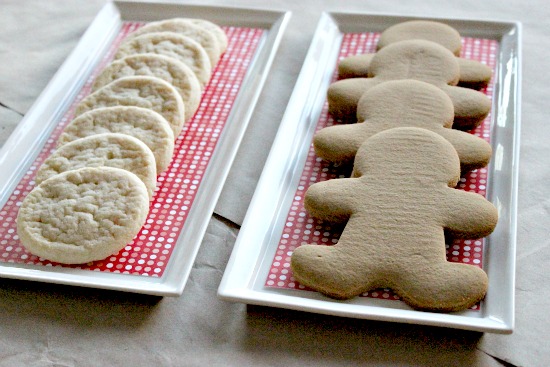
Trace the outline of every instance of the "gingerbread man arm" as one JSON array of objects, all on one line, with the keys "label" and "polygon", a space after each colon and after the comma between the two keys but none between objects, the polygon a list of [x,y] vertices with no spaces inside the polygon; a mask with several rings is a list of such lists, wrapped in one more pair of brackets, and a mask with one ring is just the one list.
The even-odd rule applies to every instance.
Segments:
[{"label": "gingerbread man arm", "polygon": [[340,61],[338,68],[338,74],[340,79],[354,78],[363,77],[368,77],[368,72],[371,61],[375,54],[373,53],[367,53],[347,57]]},{"label": "gingerbread man arm", "polygon": [[490,144],[484,140],[470,133],[452,129],[439,129],[437,132],[449,141],[453,145],[457,152],[461,163],[461,171],[465,172],[484,167],[489,163],[492,153],[492,149]]},{"label": "gingerbread man arm", "polygon": [[341,223],[346,221],[350,216],[353,209],[353,205],[356,200],[354,198],[358,189],[357,182],[360,179],[354,178],[344,178],[342,179],[335,179],[319,182],[312,185],[307,190],[304,200],[304,205],[309,214],[314,217],[332,222]]},{"label": "gingerbread man arm", "polygon": [[448,233],[456,237],[465,238],[480,238],[489,235],[495,229],[498,219],[498,211],[494,205],[479,194],[449,188],[446,200],[444,226]]},{"label": "gingerbread man arm", "polygon": [[344,118],[352,120],[356,120],[356,113],[357,105],[363,93],[378,83],[372,78],[353,78],[351,79],[346,79],[334,82],[329,87],[327,92],[328,110],[331,115],[336,118]]},{"label": "gingerbread man arm", "polygon": [[457,58],[459,65],[460,69],[460,73],[459,86],[475,89],[480,89],[487,86],[492,76],[492,71],[490,67],[477,61],[463,58]]},{"label": "gingerbread man arm", "polygon": [[454,86],[444,85],[440,88],[446,92],[453,102],[455,110],[455,116],[453,124],[453,128],[464,130],[469,130],[478,126],[488,114],[491,109],[491,101],[486,95],[481,92],[466,88]]},{"label": "gingerbread man arm", "polygon": [[333,162],[347,163],[352,162],[358,149],[365,140],[376,132],[374,126],[371,133],[360,124],[346,124],[344,125],[335,125],[321,129],[314,137],[313,141],[316,155],[328,161]]}]

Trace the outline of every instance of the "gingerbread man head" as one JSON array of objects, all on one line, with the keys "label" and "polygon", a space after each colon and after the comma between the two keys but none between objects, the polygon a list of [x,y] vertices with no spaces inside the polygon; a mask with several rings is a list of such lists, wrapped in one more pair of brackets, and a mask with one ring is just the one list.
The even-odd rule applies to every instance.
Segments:
[{"label": "gingerbread man head", "polygon": [[460,176],[459,159],[452,145],[438,134],[421,128],[395,128],[378,133],[367,140],[358,151],[354,166],[355,178],[334,179],[314,184],[306,192],[305,207],[312,216],[325,220],[342,221],[346,224],[338,243],[332,246],[318,245],[303,245],[295,250],[291,258],[292,275],[302,284],[334,298],[347,299],[376,288],[390,288],[413,308],[436,311],[454,311],[468,308],[484,297],[488,282],[485,272],[478,267],[466,264],[447,262],[445,250],[445,231],[473,238],[489,235],[496,225],[497,213],[495,207],[481,196],[453,188]]},{"label": "gingerbread man head", "polygon": [[382,32],[378,41],[377,46],[378,50],[390,44],[406,40],[412,40],[419,39],[434,42],[439,44],[451,51],[455,56],[459,56],[462,46],[460,34],[457,30],[450,26],[441,22],[425,20],[410,20],[393,25]]},{"label": "gingerbread man head", "polygon": [[423,81],[436,86],[446,93],[450,98],[454,107],[454,128],[469,129],[476,127],[489,113],[491,106],[490,100],[481,92],[456,86],[459,80],[460,68],[453,53],[442,46],[430,41],[418,40],[410,40],[393,43],[385,47],[375,54],[370,63],[368,78],[355,78],[340,80],[330,85],[327,94],[329,112],[336,118],[355,118],[357,104],[363,93],[376,85],[386,81],[408,79]]},{"label": "gingerbread man head", "polygon": [[469,133],[458,130],[452,129],[454,110],[452,102],[448,95],[439,88],[426,82],[406,79],[383,82],[374,86],[362,95],[357,106],[357,118],[358,124],[338,124],[320,130],[314,137],[314,145],[316,153],[319,157],[334,163],[343,163],[352,162],[359,147],[371,136],[381,131],[397,127],[418,127],[427,129],[437,133],[451,142],[458,153],[463,172],[485,166],[489,162],[492,152],[491,146],[484,140]]}]

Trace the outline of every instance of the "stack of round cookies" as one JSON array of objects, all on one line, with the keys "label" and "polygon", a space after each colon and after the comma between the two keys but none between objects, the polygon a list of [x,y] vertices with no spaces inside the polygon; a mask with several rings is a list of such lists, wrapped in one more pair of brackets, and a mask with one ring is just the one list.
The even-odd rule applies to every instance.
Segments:
[{"label": "stack of round cookies", "polygon": [[58,141],[58,147],[36,172],[36,186],[23,201],[17,219],[18,234],[24,247],[33,254],[53,262],[79,264],[103,259],[119,251],[136,236],[146,219],[157,182],[157,175],[168,168],[174,151],[174,143],[185,123],[192,118],[199,106],[202,90],[209,81],[212,71],[227,48],[227,37],[219,26],[204,19],[177,18],[149,23],[131,34],[121,43],[112,62],[101,71],[94,82],[91,93],[76,106],[74,119],[66,126]]}]

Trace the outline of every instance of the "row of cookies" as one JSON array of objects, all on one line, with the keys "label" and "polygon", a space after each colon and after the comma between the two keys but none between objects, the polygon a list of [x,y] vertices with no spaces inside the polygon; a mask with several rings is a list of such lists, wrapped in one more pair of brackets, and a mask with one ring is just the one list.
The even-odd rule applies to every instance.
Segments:
[{"label": "row of cookies", "polygon": [[[470,88],[486,86],[491,79],[491,68],[477,61],[460,58],[461,42],[460,34],[453,28],[441,22],[416,20],[395,24],[381,33],[377,46],[377,52],[373,54],[361,54],[343,59],[338,66],[339,80],[329,86],[327,97],[330,112],[333,117],[361,124],[336,125],[321,130],[314,138],[315,153],[329,162],[340,163],[352,162],[361,143],[375,133],[391,127],[408,125],[429,129],[443,136],[452,143],[459,155],[463,172],[487,166],[492,154],[491,146],[484,140],[464,131],[477,127],[487,116],[491,108],[491,101],[485,94]],[[380,96],[384,96],[382,105],[372,100],[380,100]],[[402,106],[396,110],[391,106]]]},{"label": "row of cookies", "polygon": [[178,18],[149,23],[129,35],[118,48],[113,61],[100,71],[93,84],[92,92],[76,106],[73,119],[65,128],[58,141],[58,146],[38,169],[35,178],[36,186],[23,201],[17,219],[18,234],[24,247],[33,254],[54,262],[76,264],[99,260],[116,253],[132,240],[144,224],[156,186],[157,175],[168,168],[174,151],[174,143],[186,121],[192,118],[200,103],[202,90],[209,80],[212,70],[227,47],[227,37],[220,27],[206,20]]},{"label": "row of cookies", "polygon": [[491,78],[491,71],[487,66],[475,61],[463,59],[456,56],[460,51],[461,40],[458,32],[449,26],[442,23],[423,21],[409,21],[389,28],[381,34],[377,52],[373,54],[365,54],[351,57],[342,61],[339,66],[339,73],[343,78],[330,86],[327,95],[330,113],[336,118],[350,120],[355,119],[358,102],[365,91],[385,81],[407,79],[423,81],[436,86],[446,93],[452,100],[455,111],[454,128],[465,130],[471,130],[480,124],[488,114],[491,108],[491,102],[482,92],[466,87],[486,85]]},{"label": "row of cookies", "polygon": [[[363,57],[365,65],[351,60],[357,74],[360,66],[368,71],[366,76],[340,80],[331,85],[328,92],[329,112],[342,119],[349,113],[356,113],[357,123],[335,125],[320,130],[314,137],[314,147],[318,156],[332,162],[353,162],[352,177],[313,183],[306,192],[304,206],[313,217],[332,222],[346,223],[337,245],[331,246],[301,245],[291,255],[292,274],[298,282],[333,298],[348,299],[376,288],[390,288],[413,308],[432,311],[458,311],[472,306],[483,298],[487,290],[488,278],[481,268],[467,264],[447,262],[444,235],[466,238],[484,237],[492,232],[498,220],[497,209],[482,196],[454,188],[463,172],[485,166],[491,157],[491,147],[486,141],[460,129],[452,129],[458,118],[461,129],[475,127],[489,112],[487,99],[481,92],[456,86],[461,77],[458,57],[443,45],[459,48],[460,38],[452,28],[441,23],[414,21],[397,25],[383,32],[377,53]],[[481,74],[469,73],[468,81],[484,79]],[[340,71],[349,67],[349,60],[343,60]],[[466,62],[471,68],[476,69],[474,62]]]}]

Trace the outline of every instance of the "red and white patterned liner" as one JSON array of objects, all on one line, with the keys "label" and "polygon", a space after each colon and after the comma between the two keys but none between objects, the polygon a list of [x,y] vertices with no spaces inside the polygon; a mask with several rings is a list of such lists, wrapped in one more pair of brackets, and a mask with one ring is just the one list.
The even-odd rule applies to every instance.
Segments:
[{"label": "red and white patterned liner", "polygon": [[[334,165],[327,163],[316,156],[311,144],[308,154],[286,221],[265,285],[269,287],[288,289],[309,290],[294,279],[290,266],[290,260],[293,250],[303,244],[336,245],[344,225],[333,225],[311,217],[304,208],[303,201],[305,193],[311,184],[325,180],[345,177],[349,173]],[[494,40],[469,38],[465,37],[462,40],[462,50],[461,57],[479,61],[491,67],[494,73],[497,61],[498,42]],[[457,240],[447,246],[447,257],[449,261],[466,263],[481,267],[484,239],[474,240]],[[339,60],[352,55],[375,52],[379,33],[350,33],[344,35],[339,54]],[[475,192],[485,196],[487,181],[487,167],[470,172],[459,180],[458,188],[466,191]],[[328,114],[328,106],[325,101],[317,126],[317,130],[339,123]],[[472,133],[490,142],[490,114]],[[362,296],[384,299],[399,299],[390,289],[377,289],[366,293]],[[483,91],[490,99],[493,95],[493,81]],[[337,70],[334,70],[333,81],[337,80]],[[474,309],[480,309],[478,304]]]},{"label": "red and white patterned liner", "polygon": [[159,175],[157,186],[146,223],[133,241],[117,254],[103,260],[77,266],[71,266],[54,263],[28,253],[19,240],[16,229],[16,219],[19,207],[23,199],[35,186],[34,177],[37,169],[55,149],[58,138],[64,128],[73,118],[74,109],[81,99],[90,93],[92,84],[96,76],[111,60],[121,41],[130,33],[144,24],[140,22],[125,22],[109,50],[87,81],[45,144],[35,161],[13,191],[5,205],[0,210],[0,262],[38,265],[49,267],[68,267],[95,271],[159,277],[163,275],[180,233],[186,221],[190,209],[194,203],[196,193],[204,177],[205,171],[226,123],[243,80],[265,31],[261,29],[234,27],[224,27],[228,40],[228,48],[214,70],[210,81],[203,92],[200,106],[192,120],[188,121],[176,141],[174,154],[170,165],[167,170]]}]

